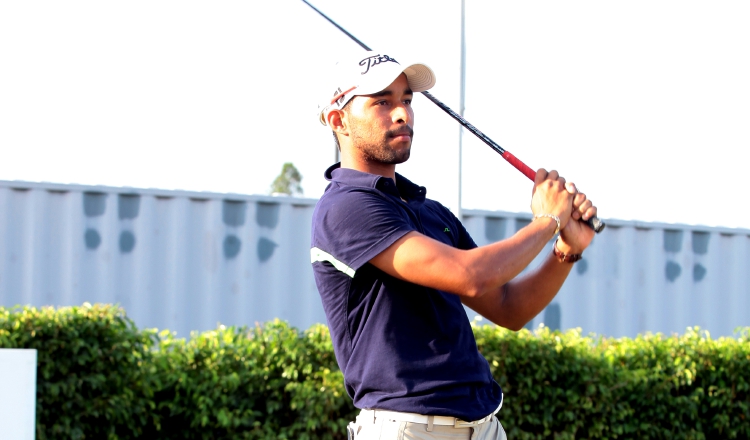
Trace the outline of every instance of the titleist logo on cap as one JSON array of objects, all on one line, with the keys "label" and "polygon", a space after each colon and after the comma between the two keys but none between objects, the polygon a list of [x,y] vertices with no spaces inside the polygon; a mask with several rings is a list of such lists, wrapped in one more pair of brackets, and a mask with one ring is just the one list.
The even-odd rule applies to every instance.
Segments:
[{"label": "titleist logo on cap", "polygon": [[386,62],[393,62],[400,65],[396,60],[392,58],[387,55],[382,55],[378,54],[373,56],[368,57],[360,61],[359,65],[365,67],[365,70],[360,74],[365,75],[370,69],[370,67]]}]

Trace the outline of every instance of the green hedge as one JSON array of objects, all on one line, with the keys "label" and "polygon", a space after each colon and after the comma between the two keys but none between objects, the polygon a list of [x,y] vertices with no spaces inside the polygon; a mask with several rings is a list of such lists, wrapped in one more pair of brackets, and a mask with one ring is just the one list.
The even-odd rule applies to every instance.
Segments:
[{"label": "green hedge", "polygon": [[225,328],[194,335],[190,340],[176,339],[167,332],[161,333],[161,344],[152,367],[155,386],[156,415],[160,425],[152,425],[149,438],[190,439],[243,438],[268,439],[322,439],[345,438],[346,421],[355,415],[354,409],[343,389],[343,377],[337,368],[327,328],[319,324],[302,333],[282,322],[274,321],[263,326],[247,329]]},{"label": "green hedge", "polygon": [[[318,324],[303,333],[278,320],[253,328],[223,328],[179,339],[168,333],[137,329],[120,308],[104,305],[66,308],[0,308],[0,348],[34,348],[38,350],[37,409],[37,439],[159,438],[166,439],[344,439],[344,426],[356,413],[345,393],[341,372],[337,369],[327,328]],[[585,337],[578,332],[522,331],[516,333],[493,327],[474,327],[479,348],[489,361],[495,377],[505,390],[505,403],[499,416],[511,439],[576,438],[702,439],[727,438],[750,438],[750,328],[739,332],[736,338],[711,339],[707,333],[692,329],[680,336],[645,336],[632,339]]]},{"label": "green hedge", "polygon": [[511,439],[566,438],[713,439],[750,438],[750,328],[739,332],[736,338],[711,339],[707,333],[691,328],[682,336],[652,335],[618,339],[582,337],[578,331],[552,332],[545,328],[532,333],[527,331],[515,333],[498,328],[483,327],[475,329],[478,346],[490,363],[494,377],[502,386],[507,399],[499,416]]},{"label": "green hedge", "polygon": [[70,438],[77,439],[129,438],[138,436],[152,421],[152,414],[155,406],[149,372],[154,370],[152,360],[158,347],[153,332],[138,330],[122,311],[110,306],[61,308],[60,310],[46,308],[0,309],[0,348],[32,348],[37,350],[37,440]]}]

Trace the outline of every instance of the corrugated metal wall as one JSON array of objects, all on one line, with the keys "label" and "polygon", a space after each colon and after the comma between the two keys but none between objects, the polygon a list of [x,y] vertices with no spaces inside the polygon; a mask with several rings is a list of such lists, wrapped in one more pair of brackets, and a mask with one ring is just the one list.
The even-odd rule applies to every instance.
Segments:
[{"label": "corrugated metal wall", "polygon": [[[210,330],[218,324],[249,325],[279,317],[303,329],[325,320],[309,262],[310,223],[315,200],[284,197],[254,196],[0,181],[0,305],[79,305],[85,302],[120,303],[138,326],[173,330],[185,337],[192,330]],[[529,325],[535,326],[542,322],[553,328],[581,327],[583,331],[615,336],[630,336],[647,331],[672,333],[697,324],[716,335],[731,335],[736,326],[750,326],[750,231],[742,230],[628,222],[609,220],[605,232],[597,236],[552,304]],[[464,210],[464,223],[479,245],[510,236],[530,220],[527,214]]]},{"label": "corrugated metal wall", "polygon": [[7,306],[18,304],[43,305],[79,305],[85,302],[120,303],[138,326],[174,330],[184,337],[192,330],[214,329],[219,322],[226,325],[248,325],[281,317],[304,329],[325,319],[315,286],[309,257],[310,225],[315,200],[280,197],[249,196],[81,186],[0,182],[0,304]]}]

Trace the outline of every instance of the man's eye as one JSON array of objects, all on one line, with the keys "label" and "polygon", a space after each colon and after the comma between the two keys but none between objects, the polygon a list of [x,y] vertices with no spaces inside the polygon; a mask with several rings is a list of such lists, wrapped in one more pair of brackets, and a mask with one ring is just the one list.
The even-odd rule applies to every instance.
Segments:
[{"label": "man's eye", "polygon": [[408,105],[411,105],[412,101],[412,99],[407,99],[403,101],[405,102],[404,103]]},{"label": "man's eye", "polygon": [[386,105],[388,101],[382,100],[376,102],[376,105]]}]

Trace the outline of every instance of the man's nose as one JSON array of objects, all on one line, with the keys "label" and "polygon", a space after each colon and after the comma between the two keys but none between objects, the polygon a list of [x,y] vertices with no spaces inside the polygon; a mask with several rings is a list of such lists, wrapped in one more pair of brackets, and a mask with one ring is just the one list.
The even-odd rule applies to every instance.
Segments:
[{"label": "man's nose", "polygon": [[402,104],[393,109],[392,116],[394,122],[407,124],[411,123],[412,117],[410,110],[406,106]]}]

